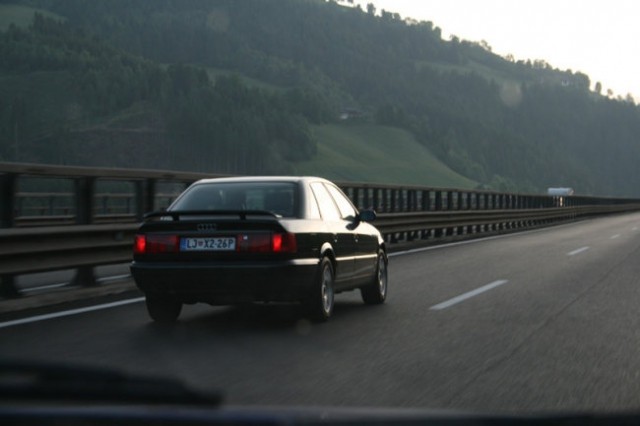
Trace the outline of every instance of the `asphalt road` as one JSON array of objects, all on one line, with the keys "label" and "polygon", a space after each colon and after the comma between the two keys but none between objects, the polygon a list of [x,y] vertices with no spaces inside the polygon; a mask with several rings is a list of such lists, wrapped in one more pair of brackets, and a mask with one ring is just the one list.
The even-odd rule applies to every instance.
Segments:
[{"label": "asphalt road", "polygon": [[529,232],[394,255],[390,260],[389,302],[383,306],[364,306],[358,292],[338,295],[334,318],[326,324],[310,324],[294,306],[257,306],[249,308],[214,308],[204,305],[185,307],[179,324],[167,330],[152,325],[140,301],[112,308],[17,325],[0,324],[0,356],[118,368],[128,372],[178,377],[194,387],[223,390],[227,404],[411,407],[506,413],[640,410],[640,213],[585,221]]}]

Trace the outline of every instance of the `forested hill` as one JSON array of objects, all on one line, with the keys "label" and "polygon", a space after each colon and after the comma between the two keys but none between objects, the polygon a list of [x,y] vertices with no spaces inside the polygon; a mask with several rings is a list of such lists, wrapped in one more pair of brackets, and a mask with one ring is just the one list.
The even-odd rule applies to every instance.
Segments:
[{"label": "forested hill", "polygon": [[[14,24],[6,24],[0,37],[0,156],[7,160],[67,162],[121,166],[165,167],[231,173],[288,173],[301,161],[313,160],[318,154],[317,126],[333,125],[331,135],[339,125],[380,125],[402,128],[452,169],[483,186],[531,192],[543,191],[548,186],[572,186],[581,194],[639,196],[640,192],[640,111],[631,99],[613,99],[591,91],[589,78],[584,74],[558,70],[543,61],[514,62],[491,53],[488,44],[442,39],[437,23],[412,21],[393,13],[317,0],[29,0],[8,2],[0,0],[0,11],[17,16]],[[40,13],[27,23],[22,17],[27,7]],[[405,165],[408,169],[425,167],[418,162]]]}]

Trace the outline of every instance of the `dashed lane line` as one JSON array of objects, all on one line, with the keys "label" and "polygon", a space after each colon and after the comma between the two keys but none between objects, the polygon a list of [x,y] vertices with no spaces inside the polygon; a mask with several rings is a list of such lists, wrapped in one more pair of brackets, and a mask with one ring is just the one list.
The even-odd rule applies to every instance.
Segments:
[{"label": "dashed lane line", "polygon": [[567,253],[568,256],[574,256],[581,253],[588,251],[590,248],[589,246],[585,246]]},{"label": "dashed lane line", "polygon": [[431,307],[430,310],[441,310],[445,309],[462,302],[466,300],[481,294],[508,283],[508,280],[498,280],[491,283],[468,292]]}]

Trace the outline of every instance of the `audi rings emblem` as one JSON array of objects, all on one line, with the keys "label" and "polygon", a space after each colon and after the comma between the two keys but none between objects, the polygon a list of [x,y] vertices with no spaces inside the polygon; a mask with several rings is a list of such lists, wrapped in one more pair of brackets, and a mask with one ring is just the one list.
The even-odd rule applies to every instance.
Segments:
[{"label": "audi rings emblem", "polygon": [[217,229],[217,228],[216,224],[210,223],[203,223],[197,225],[197,230],[201,232],[213,231]]}]

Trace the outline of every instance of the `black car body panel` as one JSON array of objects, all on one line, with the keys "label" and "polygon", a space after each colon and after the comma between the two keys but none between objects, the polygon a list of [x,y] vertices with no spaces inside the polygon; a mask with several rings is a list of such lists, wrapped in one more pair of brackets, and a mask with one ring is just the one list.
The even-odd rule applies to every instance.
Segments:
[{"label": "black car body panel", "polygon": [[219,261],[191,263],[180,262],[146,263],[139,263],[132,265],[132,273],[140,289],[146,294],[165,294],[178,299],[184,303],[206,302],[212,304],[225,304],[244,303],[257,301],[274,302],[299,301],[305,297],[317,273],[319,261],[315,259],[294,259],[275,261],[239,261],[231,262]]}]

